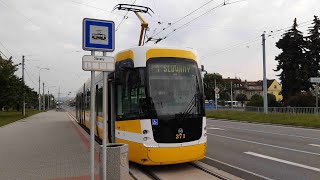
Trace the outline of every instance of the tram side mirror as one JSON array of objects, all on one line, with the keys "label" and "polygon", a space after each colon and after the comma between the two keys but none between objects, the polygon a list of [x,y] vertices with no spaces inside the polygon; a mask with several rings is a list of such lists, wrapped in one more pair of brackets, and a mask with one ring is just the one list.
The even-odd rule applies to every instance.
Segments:
[{"label": "tram side mirror", "polygon": [[205,72],[205,76],[207,73],[208,72],[204,69],[204,65],[201,65],[201,72]]}]

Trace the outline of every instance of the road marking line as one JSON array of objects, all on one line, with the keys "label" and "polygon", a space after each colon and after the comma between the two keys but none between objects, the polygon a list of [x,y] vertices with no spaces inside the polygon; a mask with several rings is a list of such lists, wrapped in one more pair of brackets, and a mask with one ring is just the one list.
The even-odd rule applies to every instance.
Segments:
[{"label": "road marking line", "polygon": [[288,150],[302,153],[310,154],[320,156],[320,154],[319,153],[315,153],[306,151],[300,150],[289,148],[284,147],[275,145],[268,144],[262,143],[257,142],[248,140],[241,139],[225,136],[209,133],[206,133],[209,135],[225,138],[239,141],[255,144],[267,146],[276,148]]},{"label": "road marking line", "polygon": [[208,129],[213,130],[224,130],[224,129],[213,127],[212,128],[208,128]]},{"label": "road marking line", "polygon": [[[301,138],[310,139],[316,140],[320,140],[320,138],[316,138],[303,136],[295,135],[285,134],[281,133],[267,132],[255,130],[253,130],[242,128],[237,128],[231,127],[220,125],[218,126],[231,129],[234,129],[248,131],[263,133],[268,134],[280,135],[284,136],[288,136]],[[206,125],[208,126],[212,126],[213,128],[213,125]]]},{"label": "road marking line", "polygon": [[269,126],[279,128],[290,128],[304,130],[311,131],[315,131],[320,132],[320,130],[318,129],[312,129],[300,127],[292,127],[286,126],[279,124],[268,124],[254,123],[246,122],[242,122],[235,120],[231,121],[233,120],[226,120],[211,118],[207,118],[207,120],[215,121],[226,122],[227,122],[235,124],[237,123],[244,124],[261,126]]},{"label": "road marking line", "polygon": [[287,164],[303,168],[315,171],[320,172],[320,169],[318,168],[313,167],[305,165],[298,163],[293,162],[281,159],[269,156],[256,153],[252,152],[245,152],[243,153],[258,157],[271,160]]},{"label": "road marking line", "polygon": [[224,165],[231,167],[235,169],[237,169],[241,171],[245,172],[249,174],[251,174],[258,177],[268,180],[274,180],[272,179],[259,174],[249,171],[233,165],[227,163],[211,158],[207,156],[204,157],[210,160],[215,161]]},{"label": "road marking line", "polygon": [[309,145],[317,147],[320,147],[320,145],[316,144],[309,144]]}]

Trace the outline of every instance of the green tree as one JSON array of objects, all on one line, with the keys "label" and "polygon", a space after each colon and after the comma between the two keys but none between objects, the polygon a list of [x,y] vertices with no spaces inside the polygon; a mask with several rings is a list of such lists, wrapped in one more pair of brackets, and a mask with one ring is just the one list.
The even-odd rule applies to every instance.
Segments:
[{"label": "green tree", "polygon": [[221,75],[218,73],[209,73],[204,76],[204,81],[203,79],[205,86],[205,88],[204,88],[206,99],[213,99],[213,100],[215,99],[214,84],[215,79],[216,79],[216,83],[218,88],[220,88],[223,82],[222,79],[222,75]]},{"label": "green tree", "polygon": [[[252,96],[250,100],[247,104],[247,106],[263,107],[264,105],[263,97],[260,95],[256,94]],[[280,107],[282,106],[278,101],[277,103],[275,95],[271,94],[268,93],[267,96],[268,103],[268,107]]]},{"label": "green tree", "polygon": [[245,95],[247,94],[239,94],[236,96],[236,100],[241,102],[242,106],[244,103],[244,102],[248,100],[247,96]]},{"label": "green tree", "polygon": [[264,107],[263,106],[263,97],[261,95],[257,94],[256,94],[252,96],[250,100],[247,104],[247,106]]},{"label": "green tree", "polygon": [[8,110],[10,108],[15,109],[18,111],[21,109],[22,105],[23,92],[25,92],[26,102],[29,107],[33,107],[37,105],[37,93],[32,89],[25,84],[24,83],[21,79],[14,74],[18,69],[17,66],[19,65],[15,65],[11,59],[7,60],[0,57],[0,82],[1,86],[0,91],[0,111],[3,107],[4,108]]},{"label": "green tree", "polygon": [[289,97],[285,104],[286,106],[297,107],[315,107],[315,97],[310,93],[306,93],[302,94],[299,94],[292,96]]},{"label": "green tree", "polygon": [[318,17],[314,15],[313,26],[308,28],[309,33],[308,31],[309,36],[306,37],[307,41],[307,48],[308,50],[306,54],[307,54],[308,62],[312,62],[312,65],[310,69],[309,68],[310,77],[317,77],[319,76],[319,72],[320,66],[319,68],[320,58],[320,21]]},{"label": "green tree", "polygon": [[281,73],[279,74],[282,85],[282,95],[285,102],[288,98],[288,97],[299,93],[303,90],[308,91],[311,86],[309,80],[310,74],[309,70],[310,70],[313,63],[309,61],[306,57],[305,53],[306,49],[306,42],[304,39],[302,32],[297,29],[298,25],[297,26],[297,21],[295,18],[292,28],[285,33],[280,40],[276,43],[276,47],[277,47],[283,51],[274,59],[279,62],[275,71],[281,71]]}]

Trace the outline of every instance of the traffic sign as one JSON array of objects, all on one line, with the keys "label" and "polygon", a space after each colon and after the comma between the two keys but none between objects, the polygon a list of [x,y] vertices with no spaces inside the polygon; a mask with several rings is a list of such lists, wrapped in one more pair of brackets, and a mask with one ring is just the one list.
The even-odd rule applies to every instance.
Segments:
[{"label": "traffic sign", "polygon": [[113,57],[105,56],[98,56],[84,55],[82,59],[82,69],[86,71],[102,71],[109,72],[114,71],[115,67],[115,62]]},{"label": "traffic sign", "polygon": [[310,82],[315,83],[320,83],[320,78],[318,77],[311,77],[310,80]]},{"label": "traffic sign", "polygon": [[215,93],[219,93],[220,89],[219,88],[215,88]]},{"label": "traffic sign", "polygon": [[113,52],[115,47],[115,25],[113,21],[102,20],[85,18],[83,20],[83,50],[96,51],[100,51]]}]

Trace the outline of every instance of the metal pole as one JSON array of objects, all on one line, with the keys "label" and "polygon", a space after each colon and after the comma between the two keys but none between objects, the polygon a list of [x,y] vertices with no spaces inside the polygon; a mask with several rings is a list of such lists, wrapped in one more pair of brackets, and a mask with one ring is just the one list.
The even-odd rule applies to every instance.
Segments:
[{"label": "metal pole", "polygon": [[233,109],[233,98],[232,85],[232,81],[230,81],[231,89],[231,109]]},{"label": "metal pole", "polygon": [[49,87],[48,89],[48,108],[47,108],[49,111],[50,107],[50,102],[49,91]]},{"label": "metal pole", "polygon": [[[91,79],[90,96],[91,100],[90,107],[91,111],[90,126],[90,179],[93,180],[94,180],[94,136],[95,136],[94,132],[95,116],[95,90],[94,83],[95,75],[95,71],[91,71]],[[91,55],[93,56],[95,55],[95,51],[91,51]]]},{"label": "metal pole", "polygon": [[318,114],[318,83],[316,83],[316,114]]},{"label": "metal pole", "polygon": [[37,92],[39,92],[38,96],[39,94],[38,101],[39,107],[39,111],[41,111],[41,97],[40,84],[40,74],[41,68],[39,71],[39,91]]},{"label": "metal pole", "polygon": [[43,110],[45,110],[45,100],[44,87],[44,81],[43,84],[43,104],[42,102],[43,106]]},{"label": "metal pole", "polygon": [[58,109],[60,110],[61,107],[60,106],[61,102],[60,104],[60,86],[59,84],[59,89],[58,98],[58,102],[57,100],[58,104]]},{"label": "metal pole", "polygon": [[265,45],[265,31],[262,35],[262,39],[263,53],[263,92],[264,108],[264,113],[267,114],[268,112],[268,108],[267,91],[267,87],[266,70],[266,62]]},{"label": "metal pole", "polygon": [[26,57],[22,56],[22,73],[23,87],[23,99],[22,110],[23,108],[22,113],[24,117],[25,115],[25,90],[24,86],[25,86],[24,74],[25,66],[24,68],[25,64],[25,59],[24,58]]},{"label": "metal pole", "polygon": [[[107,170],[106,165],[107,160],[106,153],[106,140],[107,132],[106,134],[107,124],[108,105],[107,103],[108,99],[107,98],[108,95],[107,94],[108,87],[107,76],[108,73],[107,72],[103,72],[103,129],[102,146],[103,144],[102,153],[102,164],[103,166],[102,171],[103,169],[102,175],[102,179],[105,180],[106,180],[106,174]],[[103,52],[103,56],[106,56],[106,52]]]},{"label": "metal pole", "polygon": [[217,104],[217,92],[216,79],[214,79],[215,93],[215,109],[217,110],[218,109]]}]

